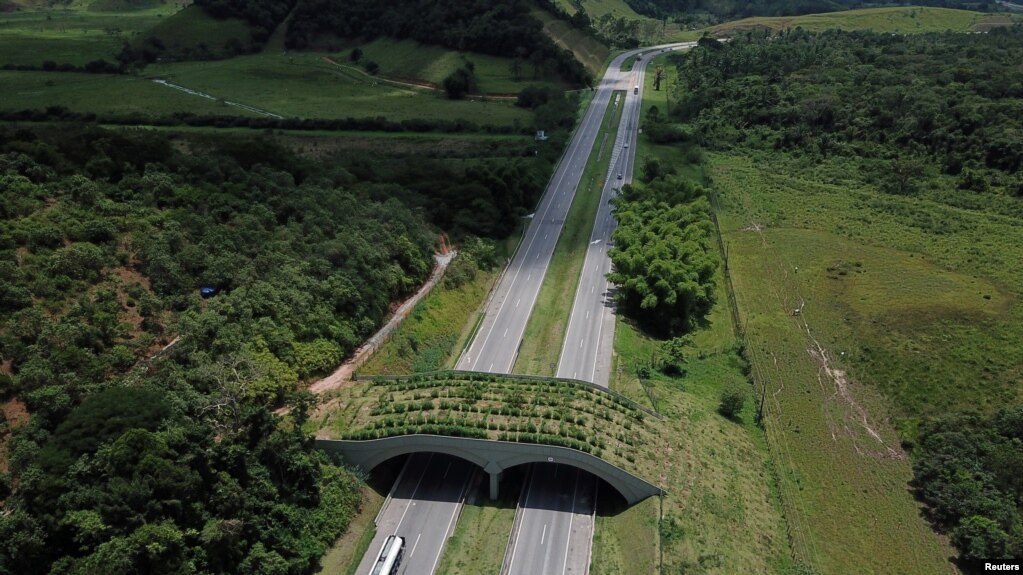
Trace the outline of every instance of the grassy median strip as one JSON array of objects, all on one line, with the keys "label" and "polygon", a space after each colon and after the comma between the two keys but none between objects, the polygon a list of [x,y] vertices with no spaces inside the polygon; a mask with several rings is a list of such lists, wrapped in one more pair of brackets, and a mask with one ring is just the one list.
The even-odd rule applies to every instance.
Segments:
[{"label": "grassy median strip", "polygon": [[488,496],[488,479],[484,474],[473,495],[465,504],[454,532],[445,547],[437,572],[447,575],[499,575],[516,512],[516,503],[521,490],[521,473],[524,466],[507,471],[502,479],[500,496],[497,501],[489,501]]},{"label": "grassy median strip", "polygon": [[610,156],[617,134],[619,121],[624,102],[622,91],[613,94],[567,217],[524,334],[522,346],[514,368],[515,373],[539,375],[554,375],[559,358],[581,270],[585,259],[586,249],[599,205]]}]

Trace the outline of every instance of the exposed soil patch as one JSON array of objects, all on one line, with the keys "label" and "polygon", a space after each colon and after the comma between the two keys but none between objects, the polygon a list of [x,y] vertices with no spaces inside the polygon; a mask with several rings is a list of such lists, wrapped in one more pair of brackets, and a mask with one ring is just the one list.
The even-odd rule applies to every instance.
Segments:
[{"label": "exposed soil patch", "polygon": [[[853,446],[859,454],[873,455],[903,460],[907,455],[899,448],[888,445],[874,428],[865,409],[857,402],[850,391],[850,384],[845,371],[833,366],[829,354],[811,334],[807,327],[807,333],[813,343],[812,347],[807,349],[808,353],[819,364],[818,379],[824,389],[828,382],[835,389],[829,400],[840,404],[844,415],[841,422],[828,421],[831,428],[832,438],[837,440],[835,432],[839,429],[853,440]],[[881,451],[862,448],[857,439],[862,436],[856,428],[860,428],[881,447]]]}]

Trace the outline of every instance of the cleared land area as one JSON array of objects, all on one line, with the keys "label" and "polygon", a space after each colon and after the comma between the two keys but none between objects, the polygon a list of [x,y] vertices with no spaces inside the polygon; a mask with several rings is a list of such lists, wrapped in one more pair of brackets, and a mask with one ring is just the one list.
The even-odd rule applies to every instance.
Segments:
[{"label": "cleared land area", "polygon": [[290,117],[311,118],[384,117],[392,121],[415,119],[440,119],[455,120],[469,118],[479,124],[510,125],[516,120],[527,125],[532,121],[532,114],[508,102],[452,101],[437,92],[390,84],[375,78],[326,62],[322,54],[294,53],[267,53],[212,62],[189,62],[154,65],[146,69],[146,76],[168,80],[186,87]]},{"label": "cleared land area", "polygon": [[137,114],[143,117],[160,117],[175,113],[214,114],[256,117],[252,112],[217,101],[195,96],[131,76],[89,74],[85,73],[60,73],[0,70],[0,82],[4,87],[4,97],[0,99],[0,110],[15,111],[30,109],[41,110],[51,106],[62,106],[75,112],[118,115]]},{"label": "cleared land area", "polygon": [[97,59],[112,61],[125,41],[131,41],[181,8],[175,4],[161,4],[150,8],[126,11],[94,11],[81,6],[0,13],[0,64],[41,66],[47,60],[60,64],[65,63],[80,66]]},{"label": "cleared land area", "polygon": [[572,51],[575,56],[595,77],[599,77],[611,54],[607,46],[590,36],[574,28],[566,22],[543,10],[536,10],[532,14],[543,23],[545,33],[559,46]]},{"label": "cleared land area", "polygon": [[[1012,382],[1012,365],[1020,365],[1020,314],[1014,297],[997,284],[1022,271],[1005,257],[1023,243],[1019,228],[1003,218],[956,209],[913,198],[880,197],[874,192],[783,175],[786,170],[757,168],[750,159],[716,154],[711,157],[713,177],[722,202],[721,220],[741,316],[746,325],[758,383],[766,386],[767,432],[779,477],[796,555],[826,573],[898,572],[919,574],[949,572],[951,552],[927,525],[908,490],[911,468],[889,417],[897,416],[910,434],[917,415],[972,407],[993,408],[1021,392]],[[897,215],[900,211],[941,218],[948,223],[927,229]]]},{"label": "cleared land area", "polygon": [[[471,62],[478,82],[478,92],[514,94],[526,86],[547,86],[564,89],[566,85],[559,80],[537,76],[529,62],[522,62],[520,71],[516,74],[513,69],[514,59],[450,50],[440,46],[426,45],[410,40],[399,40],[388,38],[380,38],[364,44],[353,42],[351,47],[362,49],[364,60],[376,62],[380,67],[380,76],[394,79],[427,82],[440,87],[447,76]],[[342,64],[354,65],[348,59],[351,50],[335,53],[334,60]]]},{"label": "cleared land area", "polygon": [[235,18],[216,19],[210,16],[198,6],[191,5],[164,19],[143,34],[139,34],[139,39],[151,36],[160,39],[172,54],[188,50],[202,50],[208,53],[216,54],[223,53],[226,44],[231,41],[236,41],[242,46],[248,45],[251,38],[249,25],[245,21]]},{"label": "cleared land area", "polygon": [[635,20],[643,20],[648,18],[637,13],[623,0],[582,0],[577,3],[571,0],[556,0],[555,4],[570,14],[574,14],[578,11],[577,6],[581,6],[591,18],[596,19],[608,14],[618,17],[622,17]]},{"label": "cleared land area", "polygon": [[[6,90],[0,109],[14,111],[60,105],[75,112],[106,114],[139,114],[143,116],[158,117],[180,112],[199,114],[240,116],[257,115],[236,106],[225,105],[224,101],[235,102],[291,118],[373,118],[382,116],[391,121],[414,120],[458,120],[471,117],[476,123],[493,125],[532,124],[533,114],[508,102],[452,101],[437,92],[393,85],[336,67],[322,60],[321,55],[297,53],[291,54],[241,56],[227,60],[153,65],[146,70],[146,78],[130,76],[12,71],[0,71]],[[155,83],[155,78],[214,97],[207,98]]]}]

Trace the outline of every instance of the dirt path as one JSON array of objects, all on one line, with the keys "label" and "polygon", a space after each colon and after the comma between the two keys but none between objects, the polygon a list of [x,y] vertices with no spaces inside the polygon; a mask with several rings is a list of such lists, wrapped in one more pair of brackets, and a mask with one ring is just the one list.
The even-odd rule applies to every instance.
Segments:
[{"label": "dirt path", "polygon": [[[216,101],[217,98],[209,94],[195,90],[160,79],[154,79],[153,82],[168,87],[196,96]],[[224,100],[223,102],[228,105],[240,108],[258,115],[269,117],[276,119],[284,119],[283,116],[267,111],[247,105],[235,102]]]},{"label": "dirt path", "polygon": [[401,304],[386,324],[353,353],[351,357],[338,367],[336,371],[311,385],[308,390],[315,394],[321,394],[327,391],[341,387],[343,383],[349,380],[357,369],[366,363],[373,354],[389,337],[422,298],[435,286],[442,276],[448,265],[457,253],[453,251],[445,254],[439,254],[434,256],[437,263],[430,277],[416,293]]}]

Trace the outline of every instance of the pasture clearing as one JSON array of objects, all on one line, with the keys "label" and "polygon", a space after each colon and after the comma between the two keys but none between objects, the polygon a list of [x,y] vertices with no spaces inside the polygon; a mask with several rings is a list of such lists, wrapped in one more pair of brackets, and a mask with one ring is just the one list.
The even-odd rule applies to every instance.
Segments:
[{"label": "pasture clearing", "polygon": [[82,6],[0,13],[0,64],[40,66],[46,61],[82,66],[91,61],[101,59],[113,62],[123,43],[133,41],[180,9],[178,4],[160,4],[152,7],[125,11],[94,11]]},{"label": "pasture clearing", "polygon": [[4,87],[4,96],[0,101],[0,111],[41,110],[51,106],[62,106],[74,112],[91,113],[103,115],[121,115],[138,114],[144,117],[156,118],[178,113],[243,116],[256,116],[240,108],[229,106],[222,102],[194,96],[146,80],[131,76],[78,73],[63,73],[2,70],[0,74],[0,82]]},{"label": "pasture clearing", "polygon": [[574,28],[566,22],[543,10],[534,10],[533,15],[543,24],[545,33],[559,46],[572,52],[575,56],[596,79],[602,75],[605,66],[611,55],[610,49],[598,40],[589,35]]},{"label": "pasture clearing", "polygon": [[316,53],[287,52],[240,56],[227,60],[204,62],[187,62],[152,65],[146,69],[147,76],[163,79],[222,98],[261,108],[287,117],[310,118],[348,118],[383,117],[391,121],[419,119],[426,120],[456,120],[469,118],[478,124],[507,125],[515,124],[532,125],[532,113],[507,102],[460,100],[450,101],[441,93],[397,85],[332,64]]},{"label": "pasture clearing", "polygon": [[883,195],[845,175],[858,171],[852,166],[826,166],[815,171],[828,177],[801,176],[798,167],[762,157],[710,154],[710,167],[721,206],[719,215],[756,380],[766,387],[766,425],[796,557],[826,573],[894,572],[923,574],[952,572],[952,550],[929,528],[910,492],[911,469],[895,427],[911,440],[918,417],[970,408],[988,410],[1019,397],[1018,372],[1023,361],[1019,343],[1023,338],[1016,296],[1004,287],[1022,272],[1018,258],[1009,261],[1023,243],[1023,233],[1010,217],[947,206],[924,198]]},{"label": "pasture clearing", "polygon": [[[561,89],[567,88],[565,83],[556,78],[534,77],[534,71],[530,64],[523,62],[517,77],[513,70],[513,59],[468,52],[450,50],[440,46],[421,44],[411,40],[399,40],[388,38],[380,38],[364,44],[352,43],[350,48],[359,47],[363,52],[363,59],[376,62],[380,67],[379,76],[414,82],[426,82],[438,87],[442,86],[444,79],[453,72],[471,62],[478,82],[478,92],[483,93],[515,94],[523,88],[529,86],[543,86]],[[348,59],[351,50],[336,53],[334,58],[338,63],[353,65]]]}]

